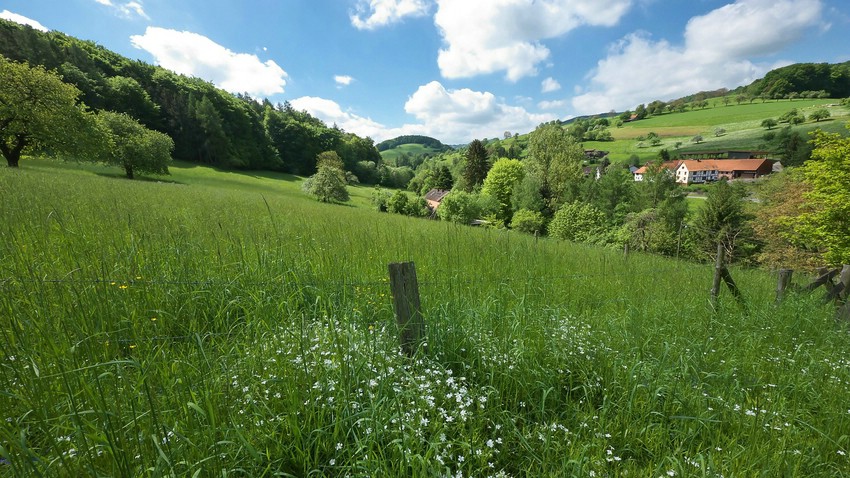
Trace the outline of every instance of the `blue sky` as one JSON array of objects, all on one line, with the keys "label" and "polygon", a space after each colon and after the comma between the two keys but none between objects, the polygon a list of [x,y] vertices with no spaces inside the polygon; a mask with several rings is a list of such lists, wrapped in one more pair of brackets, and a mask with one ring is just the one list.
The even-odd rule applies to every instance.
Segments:
[{"label": "blue sky", "polygon": [[287,101],[328,122],[378,141],[404,134],[426,134],[451,144],[501,136],[505,131],[527,133],[544,121],[631,108],[657,99],[669,100],[695,92],[748,84],[773,68],[796,62],[840,62],[850,60],[850,2],[843,0],[83,0],[0,0],[0,17],[94,41],[118,53],[210,81],[227,90],[279,102]]}]

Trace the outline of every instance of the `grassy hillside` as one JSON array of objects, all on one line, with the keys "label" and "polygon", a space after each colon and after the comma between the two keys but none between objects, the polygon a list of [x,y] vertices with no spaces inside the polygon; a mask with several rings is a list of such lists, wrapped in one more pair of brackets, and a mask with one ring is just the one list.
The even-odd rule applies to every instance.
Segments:
[{"label": "grassy hillside", "polygon": [[[791,101],[787,100],[734,104],[724,105],[718,99],[708,108],[650,117],[643,120],[627,123],[622,128],[610,128],[614,142],[584,142],[585,147],[610,151],[612,161],[623,161],[633,154],[637,154],[644,161],[654,158],[662,148],[673,153],[677,152],[676,143],[681,143],[679,151],[736,149],[751,150],[770,148],[770,144],[764,140],[765,129],[759,125],[766,118],[777,118],[794,107],[807,116],[816,108],[838,103],[836,99],[806,99]],[[828,108],[832,116],[829,120],[818,122],[808,121],[792,128],[805,134],[817,128],[834,132],[846,132],[844,125],[850,118],[850,108],[835,106]],[[645,140],[642,148],[637,138],[644,136],[653,131],[663,139],[659,146],[652,146]],[[697,145],[691,141],[695,135],[701,135],[705,141]],[[722,128],[727,132],[720,136],[714,136],[717,128]]]},{"label": "grassy hillside", "polygon": [[[20,170],[0,169],[0,438],[0,476],[846,476],[850,443],[850,336],[816,297],[792,297],[780,307],[773,304],[774,276],[758,270],[732,270],[749,303],[745,314],[725,294],[717,311],[707,305],[712,267],[637,254],[624,258],[621,252],[379,213],[360,207],[321,204],[300,193],[300,179],[286,175],[225,173],[197,166],[176,165],[167,181],[128,181],[101,167],[26,160]],[[415,260],[427,329],[427,347],[411,360],[399,354],[386,276],[388,262]],[[369,189],[352,190],[362,202]]]},{"label": "grassy hillside", "polygon": [[403,144],[391,149],[386,150],[381,152],[381,156],[384,161],[390,164],[397,164],[398,157],[404,154],[410,155],[412,157],[421,156],[426,154],[431,155],[436,155],[442,152],[438,149],[419,144],[407,143],[409,144]]}]

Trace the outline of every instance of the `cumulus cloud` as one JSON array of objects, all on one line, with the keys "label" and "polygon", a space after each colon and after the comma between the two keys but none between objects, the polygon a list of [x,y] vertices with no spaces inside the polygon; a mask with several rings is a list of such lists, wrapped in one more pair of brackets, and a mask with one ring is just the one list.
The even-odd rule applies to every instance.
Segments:
[{"label": "cumulus cloud", "polygon": [[333,77],[335,81],[339,87],[347,86],[351,84],[354,80],[354,78],[350,76],[346,75],[337,75]]},{"label": "cumulus cloud", "polygon": [[272,60],[263,62],[254,54],[236,53],[216,43],[207,37],[187,31],[179,31],[155,27],[148,27],[144,35],[131,36],[132,46],[150,52],[158,64],[177,73],[205,79],[226,90],[239,93],[246,92],[254,96],[269,96],[283,92],[288,74]]},{"label": "cumulus cloud", "polygon": [[557,91],[561,89],[560,83],[553,78],[549,77],[542,81],[541,89],[543,93],[548,93]]},{"label": "cumulus cloud", "polygon": [[131,18],[137,16],[150,20],[150,18],[146,13],[140,1],[117,2],[117,3],[111,0],[93,0],[97,3],[111,8],[122,17]]},{"label": "cumulus cloud", "polygon": [[563,35],[582,25],[597,26],[614,26],[631,7],[635,0],[437,0],[438,8],[435,19],[446,46],[439,51],[438,62],[442,75],[447,78],[462,78],[504,71],[509,81],[516,81],[523,77],[537,75],[537,65],[550,57],[550,51],[541,41]]},{"label": "cumulus cloud", "polygon": [[564,109],[568,106],[568,102],[565,100],[556,100],[552,101],[543,101],[538,103],[538,107],[542,110],[553,110]]},{"label": "cumulus cloud", "polygon": [[737,0],[705,15],[692,18],[686,26],[683,45],[675,45],[665,40],[653,40],[648,34],[640,32],[629,35],[611,47],[608,56],[600,61],[592,74],[590,88],[573,98],[573,106],[579,114],[591,114],[612,110],[624,110],[655,99],[668,100],[696,92],[749,83],[762,76],[768,71],[787,62],[764,60],[800,38],[812,28],[821,25],[823,8],[821,0]]},{"label": "cumulus cloud", "polygon": [[419,87],[409,98],[405,105],[405,111],[416,118],[417,122],[391,128],[343,109],[336,103],[330,100],[312,97],[301,98],[291,101],[292,106],[299,110],[305,110],[329,124],[334,122],[344,130],[371,137],[377,141],[407,134],[418,134],[431,136],[450,144],[460,144],[467,143],[476,138],[498,137],[505,131],[532,131],[538,124],[556,119],[554,115],[530,113],[523,108],[509,105],[489,92],[479,92],[468,89],[448,90],[440,82],[435,81]]},{"label": "cumulus cloud", "polygon": [[24,25],[27,25],[33,28],[45,32],[49,30],[46,27],[37,21],[21,15],[11,12],[7,10],[3,10],[0,14],[0,18]]},{"label": "cumulus cloud", "polygon": [[380,27],[399,22],[406,17],[411,16],[422,16],[428,13],[430,4],[429,0],[359,0],[356,10],[350,16],[352,25],[361,30],[371,30]]}]

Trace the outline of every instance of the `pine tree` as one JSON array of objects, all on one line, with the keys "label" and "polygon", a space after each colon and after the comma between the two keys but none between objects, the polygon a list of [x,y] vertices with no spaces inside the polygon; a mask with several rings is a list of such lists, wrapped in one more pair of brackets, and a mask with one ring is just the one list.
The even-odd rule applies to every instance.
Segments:
[{"label": "pine tree", "polygon": [[476,187],[482,185],[490,168],[490,164],[488,160],[488,155],[482,141],[475,139],[470,144],[466,156],[466,165],[463,174],[465,181],[465,188],[469,193]]}]

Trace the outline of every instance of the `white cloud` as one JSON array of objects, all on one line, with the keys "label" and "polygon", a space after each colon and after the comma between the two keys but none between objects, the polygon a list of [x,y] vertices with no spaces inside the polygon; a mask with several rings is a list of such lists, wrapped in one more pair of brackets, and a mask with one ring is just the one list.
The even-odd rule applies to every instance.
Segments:
[{"label": "white cloud", "polygon": [[3,10],[0,14],[0,18],[24,25],[27,25],[33,28],[45,32],[49,30],[46,27],[37,21],[21,15],[11,12],[7,10]]},{"label": "white cloud", "polygon": [[150,18],[145,12],[141,1],[130,1],[121,3],[117,3],[111,0],[93,0],[97,3],[112,8],[121,16],[125,18],[131,18],[134,16],[138,16],[150,20]]},{"label": "white cloud", "polygon": [[349,86],[354,80],[354,78],[350,76],[346,75],[335,75],[334,79],[338,86],[342,87],[345,86]]},{"label": "white cloud", "polygon": [[344,110],[336,103],[330,100],[312,97],[301,98],[291,101],[292,106],[299,110],[305,110],[329,124],[334,123],[343,129],[379,141],[407,134],[418,134],[431,136],[450,144],[463,144],[475,139],[498,137],[505,131],[532,131],[538,124],[556,119],[555,115],[530,113],[521,107],[508,105],[488,92],[479,92],[468,89],[448,90],[439,82],[435,81],[419,87],[409,98],[405,105],[405,111],[416,118],[417,122],[393,128]]},{"label": "white cloud", "polygon": [[549,77],[542,81],[541,87],[543,93],[554,92],[560,90],[561,86],[559,82],[553,78]]},{"label": "white cloud", "polygon": [[614,26],[630,8],[635,0],[437,0],[438,8],[435,19],[446,46],[439,51],[438,62],[442,75],[447,78],[461,78],[504,71],[509,81],[516,81],[523,77],[537,75],[537,65],[550,57],[550,50],[540,41],[561,36],[582,25],[599,26]]},{"label": "white cloud", "polygon": [[[359,0],[356,12],[350,15],[352,25],[361,30],[371,30],[380,27],[399,22],[404,18],[410,16],[422,16],[427,14],[430,4],[430,0]],[[365,19],[363,15],[368,15]]]},{"label": "white cloud", "polygon": [[269,96],[283,92],[288,74],[272,60],[262,62],[255,54],[235,53],[204,36],[195,33],[152,27],[148,27],[144,35],[131,35],[131,43],[137,48],[147,51],[153,55],[157,64],[181,74],[203,78],[228,91],[239,93],[247,92],[253,96]]},{"label": "white cloud", "polygon": [[573,106],[579,114],[591,114],[612,110],[624,110],[656,99],[669,100],[696,92],[740,85],[752,82],[783,62],[774,61],[766,62],[765,58],[778,53],[805,34],[807,30],[820,25],[823,7],[821,0],[739,0],[701,16],[692,18],[686,26],[683,45],[674,45],[665,40],[654,41],[648,34],[639,32],[631,34],[612,46],[607,57],[599,61],[592,75],[589,89],[573,98]]},{"label": "white cloud", "polygon": [[551,110],[564,109],[568,106],[568,102],[565,100],[556,100],[552,101],[543,101],[538,103],[538,107],[542,110]]}]

